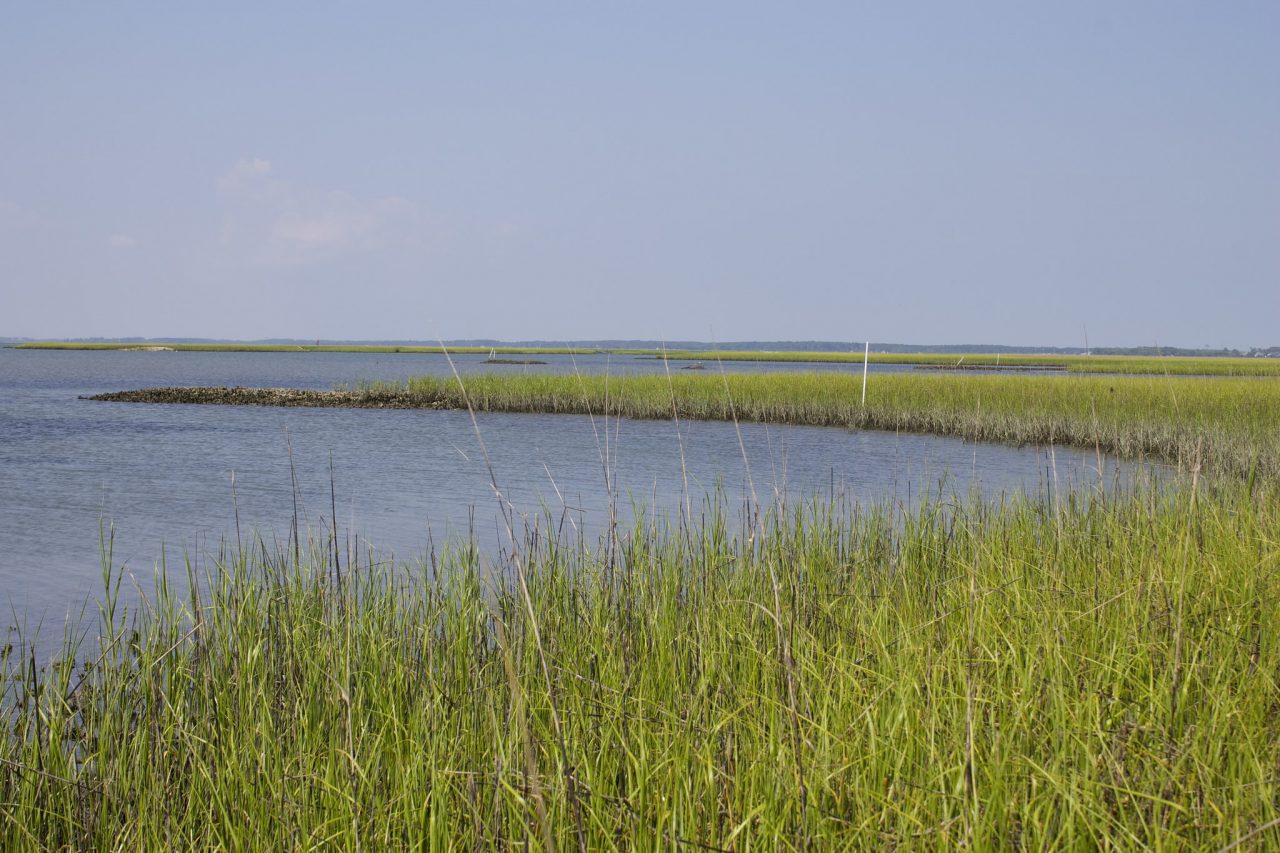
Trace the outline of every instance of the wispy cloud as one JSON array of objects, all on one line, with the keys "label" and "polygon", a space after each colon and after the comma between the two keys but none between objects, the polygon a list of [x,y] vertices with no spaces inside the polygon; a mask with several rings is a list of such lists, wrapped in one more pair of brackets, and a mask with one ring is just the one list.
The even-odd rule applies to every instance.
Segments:
[{"label": "wispy cloud", "polygon": [[278,177],[270,160],[241,159],[217,180],[217,191],[224,208],[222,243],[252,262],[289,265],[329,259],[342,254],[422,247],[429,241],[431,229],[424,211],[416,203],[394,196],[363,198],[342,190],[310,188]]},{"label": "wispy cloud", "polygon": [[218,180],[218,187],[221,192],[232,193],[259,185],[257,181],[270,173],[272,168],[271,161],[255,158],[253,159],[241,159],[222,176]]},{"label": "wispy cloud", "polygon": [[47,217],[29,208],[0,197],[0,233],[48,229],[52,223]]}]

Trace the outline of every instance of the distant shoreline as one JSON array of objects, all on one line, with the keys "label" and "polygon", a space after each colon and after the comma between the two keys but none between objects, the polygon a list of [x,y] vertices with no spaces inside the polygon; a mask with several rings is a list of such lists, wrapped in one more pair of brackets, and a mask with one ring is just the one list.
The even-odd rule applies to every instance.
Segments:
[{"label": "distant shoreline", "polygon": [[1256,357],[1109,355],[1063,355],[1039,353],[969,352],[963,354],[928,352],[870,352],[799,350],[717,350],[625,348],[607,349],[560,347],[476,346],[308,345],[219,343],[131,342],[26,342],[13,348],[27,350],[265,353],[349,353],[464,356],[485,355],[494,364],[539,364],[536,359],[511,359],[506,356],[576,356],[599,355],[703,363],[732,362],[842,364],[860,366],[865,359],[870,364],[916,365],[957,370],[1011,370],[1017,368],[1085,374],[1128,374],[1280,377],[1280,358]]},{"label": "distant shoreline", "polygon": [[[398,352],[507,353],[621,353],[736,352],[810,354],[840,354],[861,358],[868,341],[793,340],[711,341],[640,339],[515,340],[459,339],[444,341],[404,340],[261,339],[251,340],[152,337],[39,339],[24,337],[0,338],[1,347],[27,349],[137,349],[160,346],[180,350],[209,351],[280,351]],[[1133,357],[1218,358],[1280,358],[1280,346],[1246,348],[1158,346],[1153,345],[1094,347],[976,343],[928,344],[873,341],[868,344],[872,355],[982,356]]]}]

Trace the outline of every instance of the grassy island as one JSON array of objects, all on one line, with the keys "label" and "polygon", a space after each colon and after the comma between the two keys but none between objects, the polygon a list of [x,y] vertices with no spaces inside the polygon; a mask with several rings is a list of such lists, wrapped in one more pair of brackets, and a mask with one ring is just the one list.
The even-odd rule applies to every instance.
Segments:
[{"label": "grassy island", "polygon": [[282,389],[163,388],[101,394],[94,399],[129,402],[242,404],[376,408],[452,408],[494,412],[588,414],[657,419],[739,420],[785,424],[910,431],[1016,444],[1071,445],[1136,459],[1151,458],[1187,465],[1196,461],[1240,474],[1280,474],[1280,382],[1244,378],[1068,377],[902,374],[876,375],[870,384],[865,407],[861,402],[861,377],[828,373],[726,374],[688,372],[670,375],[483,375],[468,377],[463,385],[453,378],[419,377],[400,383],[370,383],[329,392]]}]

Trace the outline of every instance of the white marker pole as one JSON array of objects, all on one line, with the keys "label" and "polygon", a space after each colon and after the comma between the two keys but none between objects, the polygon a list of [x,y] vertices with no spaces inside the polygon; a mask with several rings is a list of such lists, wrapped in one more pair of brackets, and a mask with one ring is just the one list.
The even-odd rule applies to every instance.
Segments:
[{"label": "white marker pole", "polygon": [[869,342],[868,340],[864,353],[864,368],[862,388],[862,406],[865,407],[869,356]]}]

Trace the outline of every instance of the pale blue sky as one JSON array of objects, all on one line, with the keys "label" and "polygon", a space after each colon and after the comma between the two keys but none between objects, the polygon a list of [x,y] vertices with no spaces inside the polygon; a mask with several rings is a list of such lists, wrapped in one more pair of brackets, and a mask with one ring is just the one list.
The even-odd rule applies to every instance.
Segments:
[{"label": "pale blue sky", "polygon": [[10,4],[0,34],[0,335],[272,337],[360,339],[503,338],[812,339],[1079,345],[1132,345],[1280,345],[1280,3],[824,3],[812,4],[688,3],[350,4]]}]

